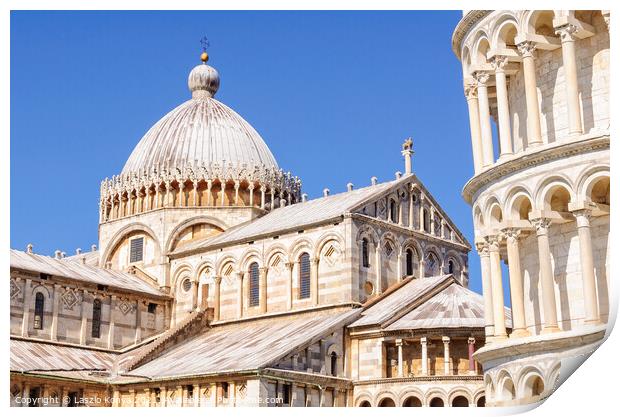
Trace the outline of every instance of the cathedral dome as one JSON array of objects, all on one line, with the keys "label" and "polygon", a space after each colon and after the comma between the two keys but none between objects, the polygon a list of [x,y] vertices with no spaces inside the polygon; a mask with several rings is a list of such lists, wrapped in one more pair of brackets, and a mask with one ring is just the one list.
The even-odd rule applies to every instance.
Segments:
[{"label": "cathedral dome", "polygon": [[253,127],[234,111],[222,103],[213,98],[219,87],[220,81],[218,71],[205,63],[196,66],[190,73],[188,79],[188,86],[192,94],[192,98],[171,111],[161,119],[144,135],[135,148],[124,166],[122,174],[149,172],[155,169],[181,170],[185,168],[218,165],[246,166],[252,168],[278,169],[277,162],[265,142]]}]

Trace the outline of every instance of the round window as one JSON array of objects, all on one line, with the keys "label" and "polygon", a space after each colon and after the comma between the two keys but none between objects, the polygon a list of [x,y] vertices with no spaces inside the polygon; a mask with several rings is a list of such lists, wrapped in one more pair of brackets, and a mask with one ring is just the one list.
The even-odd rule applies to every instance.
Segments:
[{"label": "round window", "polygon": [[374,288],[372,283],[368,281],[366,281],[364,286],[365,294],[369,296],[373,294]]},{"label": "round window", "polygon": [[192,284],[189,278],[186,278],[182,283],[182,287],[185,292],[189,292],[192,286]]}]

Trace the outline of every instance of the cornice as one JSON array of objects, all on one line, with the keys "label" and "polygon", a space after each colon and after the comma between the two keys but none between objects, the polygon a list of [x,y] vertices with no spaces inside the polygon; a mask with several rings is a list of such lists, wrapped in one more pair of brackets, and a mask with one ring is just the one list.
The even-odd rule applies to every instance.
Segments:
[{"label": "cornice", "polygon": [[471,205],[476,192],[483,187],[488,184],[496,182],[506,176],[525,169],[538,166],[545,163],[580,154],[605,149],[609,149],[610,143],[610,138],[609,134],[605,134],[594,137],[586,137],[580,140],[556,145],[540,149],[536,148],[531,152],[527,151],[510,160],[494,166],[469,180],[463,188],[462,195],[465,201]]},{"label": "cornice", "polygon": [[396,383],[417,382],[451,381],[473,381],[480,382],[484,379],[482,375],[436,375],[434,376],[419,376],[375,379],[359,381],[353,381],[353,386],[373,385],[392,384]]}]

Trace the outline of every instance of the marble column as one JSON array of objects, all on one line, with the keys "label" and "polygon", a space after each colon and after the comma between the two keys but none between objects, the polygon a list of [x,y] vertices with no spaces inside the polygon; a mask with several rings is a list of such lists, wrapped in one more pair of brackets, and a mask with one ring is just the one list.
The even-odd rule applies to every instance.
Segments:
[{"label": "marble column", "polygon": [[491,267],[491,284],[493,301],[494,333],[494,338],[504,338],[507,336],[505,323],[504,300],[502,276],[501,261],[499,250],[499,236],[489,236],[486,238],[489,245],[489,255]]},{"label": "marble column", "polygon": [[248,187],[249,193],[249,203],[250,207],[254,207],[254,184],[250,183]]},{"label": "marble column", "polygon": [[109,302],[110,307],[109,308],[109,326],[108,339],[107,343],[108,349],[114,349],[114,345],[115,323],[115,317],[114,312],[116,305],[116,295],[110,295]]},{"label": "marble column", "polygon": [[493,301],[490,258],[489,251],[489,246],[487,242],[478,242],[476,245],[481,263],[481,272],[484,307],[485,334],[487,343],[490,341],[495,332],[494,326]]},{"label": "marble column", "polygon": [[404,376],[403,352],[403,340],[401,339],[396,339],[396,344],[398,351],[398,377],[401,378]]},{"label": "marble column", "polygon": [[200,406],[200,385],[196,384],[193,384],[193,388],[192,393],[193,393],[192,404],[193,407],[197,407]]},{"label": "marble column", "polygon": [[517,45],[519,53],[522,57],[522,64],[524,76],[524,80],[527,112],[527,134],[528,147],[541,146],[542,140],[538,96],[536,82],[536,71],[533,53],[536,47],[533,42],[527,41]]},{"label": "marble column", "polygon": [[238,180],[237,179],[234,183],[235,197],[235,206],[239,206],[239,192],[240,184]]},{"label": "marble column", "polygon": [[542,334],[559,331],[557,316],[557,312],[554,283],[554,275],[551,261],[551,257],[549,244],[548,229],[551,224],[551,220],[546,218],[531,219],[536,229],[538,248],[538,252],[540,276],[542,290],[544,319]]},{"label": "marble column", "polygon": [[293,306],[293,281],[294,279],[293,274],[295,262],[287,262],[285,265],[288,271],[288,278],[286,284],[286,307],[287,311],[292,310]]},{"label": "marble column", "polygon": [[32,294],[31,283],[31,279],[25,279],[24,290],[24,302],[22,320],[22,326],[21,333],[22,337],[28,337],[29,333],[30,317],[31,302]]},{"label": "marble column", "polygon": [[211,206],[212,204],[212,180],[208,180],[207,183],[207,206]]},{"label": "marble column", "polygon": [[598,307],[596,283],[594,268],[592,244],[590,225],[591,211],[587,209],[581,209],[572,212],[576,219],[579,241],[581,267],[584,303],[585,314],[584,323],[587,325],[593,325],[600,324],[599,308]]},{"label": "marble column", "polygon": [[383,289],[382,288],[382,274],[381,247],[380,242],[375,242],[375,267],[376,271],[375,272],[376,276],[375,287],[375,293],[378,295],[382,294]]},{"label": "marble column", "polygon": [[483,166],[482,141],[480,126],[480,122],[477,86],[476,84],[470,84],[465,87],[465,94],[468,108],[470,129],[474,167],[474,173],[477,174],[482,170]]},{"label": "marble column", "polygon": [[414,228],[414,209],[413,194],[410,190],[409,195],[409,200],[408,221],[408,225],[409,229],[413,230]]},{"label": "marble column", "polygon": [[267,313],[267,279],[268,267],[261,267],[259,270],[259,304],[261,313]]},{"label": "marble column", "polygon": [[237,317],[239,318],[243,317],[244,295],[243,286],[244,276],[244,272],[239,272],[237,273],[238,279],[238,292],[237,297],[238,295]]},{"label": "marble column", "polygon": [[82,291],[81,315],[80,339],[80,344],[86,344],[87,338],[87,334],[88,312],[88,304],[87,300],[88,292],[85,290]]},{"label": "marble column", "polygon": [[318,257],[311,259],[311,292],[312,302],[314,306],[318,305],[320,300],[319,295],[319,258]]},{"label": "marble column", "polygon": [[509,228],[502,230],[503,235],[506,239],[506,247],[507,251],[509,275],[511,302],[511,307],[513,327],[510,337],[519,337],[528,336],[529,332],[526,329],[525,319],[524,292],[523,276],[521,268],[521,262],[519,250],[519,244],[518,239],[520,234],[520,230],[515,228]]},{"label": "marble column", "polygon": [[197,310],[199,306],[198,302],[199,294],[199,279],[194,279],[196,280],[192,280],[192,310]]},{"label": "marble column", "polygon": [[420,340],[421,346],[421,372],[422,376],[427,376],[428,374],[428,353],[427,338],[423,336]]},{"label": "marble column", "polygon": [[487,83],[489,79],[489,74],[484,72],[480,72],[475,74],[477,85],[479,112],[483,162],[483,167],[491,166],[494,162],[493,142],[490,118],[490,112]]},{"label": "marble column", "polygon": [[214,321],[220,320],[220,293],[221,279],[223,279],[219,276],[215,276],[214,279]]},{"label": "marble column", "polygon": [[144,305],[144,301],[138,300],[136,302],[136,313],[135,324],[136,328],[135,339],[135,343],[139,343],[142,339],[142,306]]},{"label": "marble column", "polygon": [[507,87],[507,79],[505,68],[508,61],[506,56],[496,56],[493,61],[493,65],[495,70],[496,88],[498,115],[498,128],[500,147],[499,159],[504,159],[512,154],[513,150],[508,96]]},{"label": "marble column", "polygon": [[468,355],[469,373],[471,374],[475,374],[476,372],[476,366],[475,361],[473,356],[475,352],[475,338],[471,337],[469,338],[468,339]]},{"label": "marble column", "polygon": [[450,337],[444,336],[443,335],[442,340],[444,347],[444,375],[452,375],[452,371],[450,365]]},{"label": "marble column", "polygon": [[193,199],[193,206],[198,206],[198,187],[199,183],[197,180],[193,180],[192,182],[192,186],[193,190],[192,189]]},{"label": "marble column", "polygon": [[[25,381],[23,388],[23,394],[22,394],[24,399],[28,399],[30,396],[30,383],[26,382]],[[29,406],[28,402],[24,402],[26,403],[22,404],[23,407],[29,407]]]},{"label": "marble column", "polygon": [[57,341],[58,324],[58,320],[59,308],[61,286],[58,284],[54,284],[53,300],[52,311],[52,320],[50,332],[50,336],[52,341]]},{"label": "marble column", "polygon": [[579,96],[577,65],[576,56],[575,37],[574,35],[577,31],[577,27],[571,24],[568,24],[555,28],[555,33],[559,35],[561,39],[563,64],[568,116],[569,136],[580,136],[583,132],[580,101]]}]

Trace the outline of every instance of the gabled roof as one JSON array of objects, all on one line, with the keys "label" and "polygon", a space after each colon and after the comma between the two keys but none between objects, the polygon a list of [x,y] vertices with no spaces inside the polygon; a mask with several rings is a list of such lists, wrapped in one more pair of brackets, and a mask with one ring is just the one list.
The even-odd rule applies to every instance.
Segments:
[{"label": "gabled roof", "polygon": [[[363,311],[360,318],[348,326],[349,328],[370,327],[379,328],[386,331],[397,330],[408,330],[438,328],[484,328],[484,301],[481,295],[464,287],[451,275],[446,275],[430,278],[414,279],[390,292],[385,293],[384,296]],[[509,309],[505,307],[506,325],[511,328],[511,314]]]},{"label": "gabled roof", "polygon": [[176,346],[155,359],[125,374],[155,378],[168,378],[231,372],[251,371],[270,366],[292,352],[296,351],[313,342],[336,327],[344,326],[356,318],[361,309],[348,309],[344,310],[314,311],[293,316],[284,316],[260,319],[214,326],[203,333]]},{"label": "gabled roof", "polygon": [[98,250],[67,256],[61,260],[77,262],[91,266],[98,266],[99,260],[99,256],[100,254]]},{"label": "gabled roof", "polygon": [[443,283],[453,280],[452,275],[445,275],[441,276],[418,279],[413,279],[395,291],[386,294],[380,299],[362,312],[361,317],[348,327],[353,327],[379,325],[399,314],[403,314],[409,311],[412,305],[424,296],[429,294]]},{"label": "gabled roof", "polygon": [[261,217],[231,228],[221,234],[187,244],[178,249],[174,253],[181,253],[245,240],[259,238],[270,233],[292,231],[311,225],[336,220],[346,212],[355,208],[397,184],[410,180],[409,176],[400,179],[311,200],[276,209]]},{"label": "gabled roof", "polygon": [[[484,301],[482,296],[454,282],[439,292],[427,301],[385,328],[385,330],[395,330],[441,328],[458,328],[469,327],[484,328]],[[510,309],[505,309],[506,320],[507,326],[511,326]]]},{"label": "gabled roof", "polygon": [[42,371],[81,371],[88,370],[109,371],[112,367],[116,355],[111,353],[95,350],[27,340],[22,340],[10,339],[10,371],[19,372]]},{"label": "gabled roof", "polygon": [[10,252],[10,267],[23,270],[37,272],[46,274],[90,283],[110,286],[121,290],[137,292],[161,297],[168,296],[157,288],[132,274],[88,265],[73,261],[68,261],[11,249]]}]

